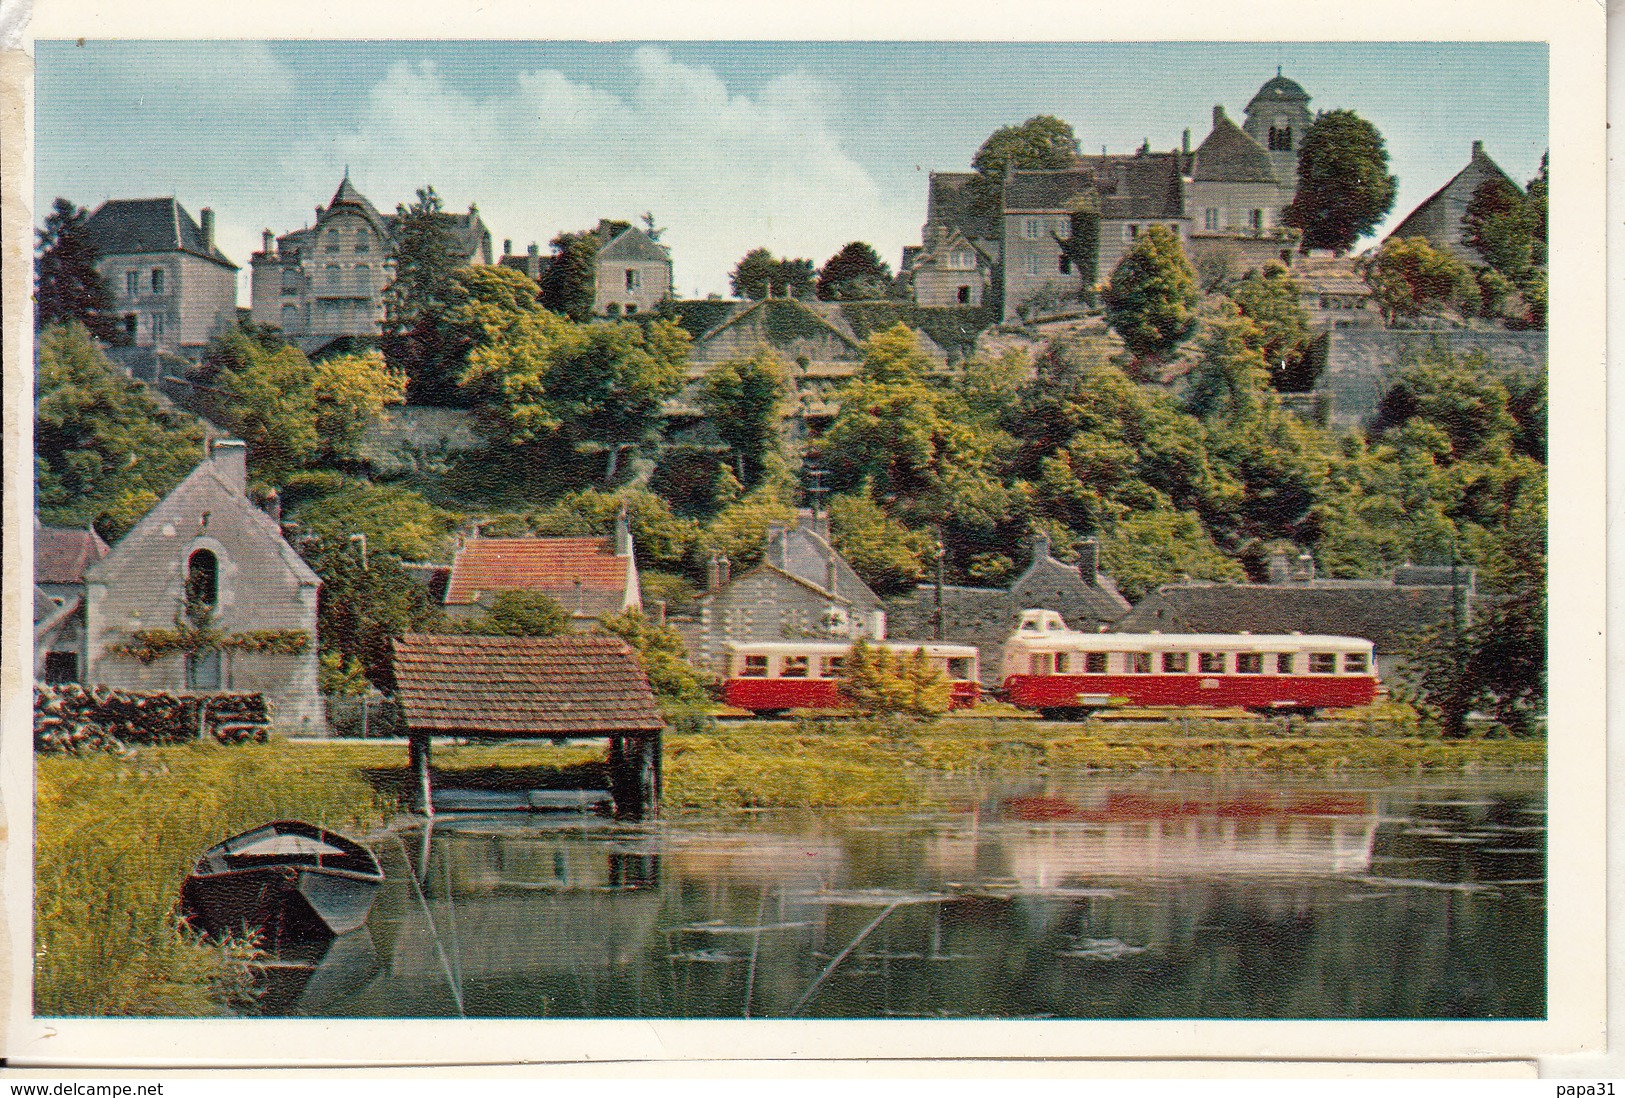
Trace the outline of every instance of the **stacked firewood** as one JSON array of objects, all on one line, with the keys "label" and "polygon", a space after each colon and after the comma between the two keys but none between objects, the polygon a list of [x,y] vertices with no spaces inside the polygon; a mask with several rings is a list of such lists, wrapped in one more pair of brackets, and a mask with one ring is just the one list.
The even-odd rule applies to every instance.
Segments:
[{"label": "stacked firewood", "polygon": [[35,687],[34,721],[35,747],[37,752],[77,754],[92,751],[127,752],[135,747],[194,741],[205,731],[221,743],[264,742],[268,720],[267,706],[260,694],[226,694],[197,697],[179,696],[163,692],[137,692],[71,683]]}]

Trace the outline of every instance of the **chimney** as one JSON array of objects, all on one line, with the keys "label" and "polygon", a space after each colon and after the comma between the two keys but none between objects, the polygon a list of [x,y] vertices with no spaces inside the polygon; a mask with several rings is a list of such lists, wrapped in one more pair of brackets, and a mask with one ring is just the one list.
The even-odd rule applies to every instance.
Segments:
[{"label": "chimney", "polygon": [[826,562],[826,589],[832,597],[837,595],[838,571],[837,558],[834,550],[830,549]]},{"label": "chimney", "polygon": [[274,235],[269,228],[262,230],[262,251],[268,256],[274,253],[275,246]]},{"label": "chimney", "polygon": [[216,474],[234,491],[240,494],[246,494],[246,445],[242,440],[220,438],[213,440],[210,446],[209,457],[214,466]]},{"label": "chimney", "polygon": [[315,220],[319,222],[323,212],[323,208],[319,205],[314,208],[315,216]]},{"label": "chimney", "polygon": [[769,523],[766,529],[766,543],[764,557],[768,563],[783,570],[786,564],[786,555],[785,542],[786,526],[781,523]]},{"label": "chimney", "polygon": [[1291,571],[1288,554],[1284,551],[1278,550],[1270,555],[1268,565],[1268,582],[1272,585],[1278,585],[1286,583],[1290,579]]},{"label": "chimney", "polygon": [[532,243],[528,245],[527,254],[534,257],[539,255],[539,245],[533,241]]},{"label": "chimney", "polygon": [[268,492],[263,501],[262,510],[281,528],[282,512],[279,492],[273,488]]},{"label": "chimney", "polygon": [[204,250],[209,251],[213,250],[215,241],[214,231],[215,227],[214,212],[211,208],[205,207],[200,210],[200,226]]},{"label": "chimney", "polygon": [[630,557],[632,553],[632,542],[626,505],[623,502],[616,516],[614,531],[614,552],[617,557]]},{"label": "chimney", "polygon": [[1189,156],[1191,152],[1191,131],[1188,127],[1183,130],[1182,145],[1182,151],[1184,155]]},{"label": "chimney", "polygon": [[1308,551],[1304,551],[1297,558],[1292,579],[1297,582],[1309,582],[1315,578],[1315,564],[1312,556]]},{"label": "chimney", "polygon": [[720,554],[717,558],[717,571],[719,587],[725,587],[731,582],[731,567],[729,559],[725,554]]},{"label": "chimney", "polygon": [[1078,567],[1081,578],[1090,583],[1095,583],[1098,578],[1099,546],[1097,539],[1091,537],[1085,539],[1078,544]]},{"label": "chimney", "polygon": [[713,552],[707,559],[706,578],[706,589],[708,593],[714,593],[719,590],[722,585],[720,579],[720,570],[721,558],[719,554]]},{"label": "chimney", "polygon": [[1213,106],[1212,115],[1212,123],[1216,128],[1221,121],[1226,119],[1226,112],[1222,105],[1217,104]]},{"label": "chimney", "polygon": [[511,238],[505,238],[503,242],[503,253],[504,257],[510,256],[512,253],[512,242]]},{"label": "chimney", "polygon": [[1032,557],[1035,564],[1050,558],[1051,540],[1047,533],[1039,532],[1033,535],[1033,546]]},{"label": "chimney", "polygon": [[1472,159],[1478,159],[1484,156],[1482,140],[1474,140],[1472,143]]}]

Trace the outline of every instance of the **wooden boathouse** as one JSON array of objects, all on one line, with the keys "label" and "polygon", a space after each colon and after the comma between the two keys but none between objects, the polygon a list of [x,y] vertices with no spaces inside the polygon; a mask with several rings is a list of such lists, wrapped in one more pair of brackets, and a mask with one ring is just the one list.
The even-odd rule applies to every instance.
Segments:
[{"label": "wooden boathouse", "polygon": [[617,636],[575,635],[548,638],[459,635],[408,634],[393,641],[394,672],[409,739],[411,764],[417,777],[420,811],[433,815],[430,745],[433,736],[487,740],[607,738],[612,790],[617,814],[638,819],[659,810],[663,721],[644,672],[631,648]]}]

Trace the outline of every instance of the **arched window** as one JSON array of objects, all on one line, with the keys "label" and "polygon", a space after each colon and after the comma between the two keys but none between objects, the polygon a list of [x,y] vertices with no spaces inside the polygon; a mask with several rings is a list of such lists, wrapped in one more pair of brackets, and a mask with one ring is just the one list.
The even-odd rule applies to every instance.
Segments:
[{"label": "arched window", "polygon": [[187,561],[186,582],[186,601],[188,609],[212,609],[218,602],[218,562],[214,553],[207,549],[198,549],[191,554]]}]

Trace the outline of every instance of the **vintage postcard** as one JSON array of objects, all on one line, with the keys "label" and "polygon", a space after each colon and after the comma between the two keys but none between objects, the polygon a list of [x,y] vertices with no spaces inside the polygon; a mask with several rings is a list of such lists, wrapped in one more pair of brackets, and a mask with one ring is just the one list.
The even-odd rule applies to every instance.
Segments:
[{"label": "vintage postcard", "polygon": [[1603,14],[1591,4],[1178,7],[1141,17],[1069,8],[618,6],[549,19],[512,10],[293,8],[239,19],[189,4],[115,15],[42,2],[5,69],[5,801],[10,1063],[168,1066],[804,1059],[1511,1060],[1604,1048]]}]

